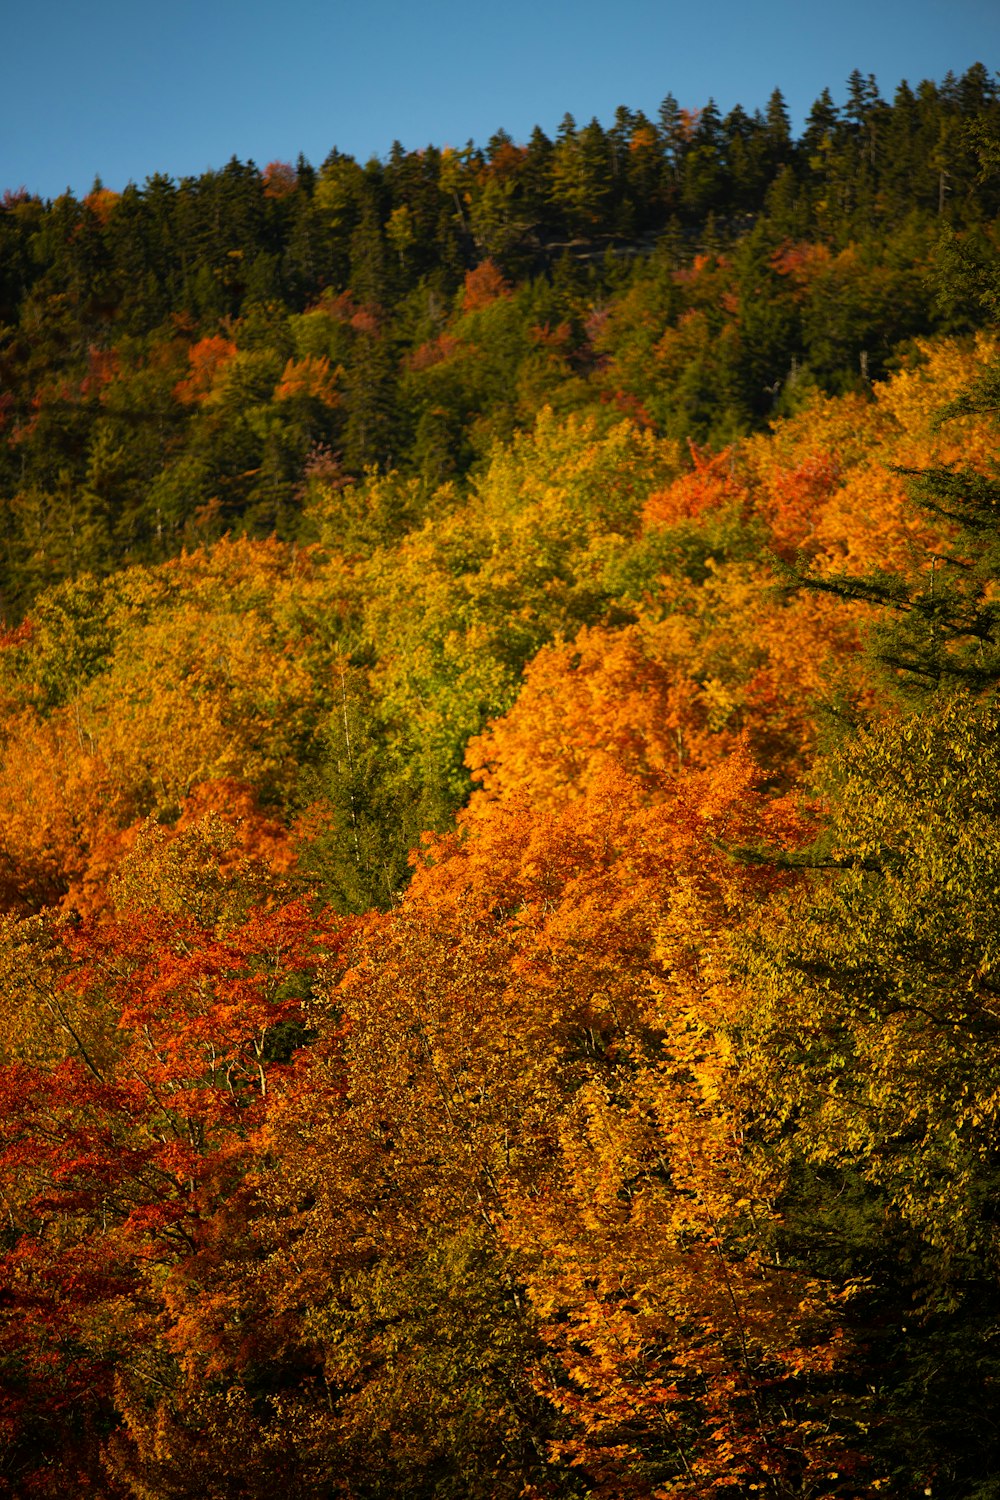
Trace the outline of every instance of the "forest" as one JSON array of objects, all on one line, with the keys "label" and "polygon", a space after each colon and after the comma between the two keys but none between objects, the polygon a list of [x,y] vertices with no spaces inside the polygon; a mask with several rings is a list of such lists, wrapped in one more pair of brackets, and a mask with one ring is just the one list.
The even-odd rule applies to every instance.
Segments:
[{"label": "forest", "polygon": [[797,138],[780,90],[756,113],[664,105],[487,144],[223,169],[51,200],[8,189],[0,222],[0,1494],[22,1500],[801,1500],[1000,1500],[1000,81],[978,65],[883,96],[871,75],[819,96]]}]

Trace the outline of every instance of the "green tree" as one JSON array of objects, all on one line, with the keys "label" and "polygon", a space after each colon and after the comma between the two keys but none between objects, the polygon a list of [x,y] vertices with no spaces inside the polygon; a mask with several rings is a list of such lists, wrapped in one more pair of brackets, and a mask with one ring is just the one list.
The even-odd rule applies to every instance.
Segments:
[{"label": "green tree", "polygon": [[1000,885],[1000,712],[994,702],[977,704],[961,693],[941,695],[930,712],[876,721],[827,763],[820,783],[831,811],[820,845],[801,857],[814,869],[807,885],[749,946],[743,958],[748,1004],[741,1043],[757,1138],[787,1166],[781,1255],[848,1290],[847,1321],[869,1352],[858,1375],[872,1387],[878,1412],[870,1441],[895,1468],[902,1494],[923,1483],[956,1495],[988,1495],[1000,1461],[1000,1446],[990,1412],[1000,1365],[996,1282],[1000,1252],[992,1207],[1000,1190],[1000,1030],[997,1023],[1000,940],[995,893]]}]

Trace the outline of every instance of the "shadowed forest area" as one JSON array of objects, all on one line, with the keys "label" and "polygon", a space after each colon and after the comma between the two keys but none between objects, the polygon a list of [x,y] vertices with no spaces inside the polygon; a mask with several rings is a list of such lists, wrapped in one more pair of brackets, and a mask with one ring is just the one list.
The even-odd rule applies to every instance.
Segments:
[{"label": "shadowed forest area", "polygon": [[1000,467],[1000,89],[980,64],[884,98],[870,76],[817,99],[797,140],[778,90],[762,112],[662,109],[452,149],[253,165],[47,202],[19,189],[0,209],[0,1495],[118,1500],[849,1500],[998,1500],[1000,1356]]}]

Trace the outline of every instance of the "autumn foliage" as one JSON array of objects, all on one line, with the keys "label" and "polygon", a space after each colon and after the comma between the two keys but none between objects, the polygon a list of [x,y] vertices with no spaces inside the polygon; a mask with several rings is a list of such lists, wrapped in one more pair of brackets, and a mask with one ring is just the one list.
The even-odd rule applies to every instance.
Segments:
[{"label": "autumn foliage", "polygon": [[[994,119],[979,74],[936,94],[880,102],[858,74],[850,116],[810,116],[809,160],[794,153],[780,99],[744,125],[665,102],[659,125],[625,111],[611,132],[565,120],[557,141],[406,155],[364,168],[334,152],[320,170],[274,162],[239,188],[282,253],[223,247],[146,329],[135,305],[107,340],[95,305],[77,359],[32,358],[13,328],[1,356],[16,396],[0,408],[13,600],[0,654],[0,1495],[118,1500],[748,1500],[909,1500],[915,1493],[988,1500],[997,1474],[998,953],[1000,593],[996,470],[997,340],[967,310],[990,302],[988,188],[949,154],[948,237],[915,216],[873,238],[894,192],[879,133],[923,141],[929,119]],[[74,237],[108,235],[156,185],[85,199]],[[770,184],[756,225],[684,240],[714,205],[753,219],[752,172]],[[915,288],[934,260],[950,335],[931,336]],[[45,283],[26,328],[85,315]],[[42,205],[15,194],[0,221],[35,222]],[[673,225],[656,250],[640,238],[653,222]]]}]

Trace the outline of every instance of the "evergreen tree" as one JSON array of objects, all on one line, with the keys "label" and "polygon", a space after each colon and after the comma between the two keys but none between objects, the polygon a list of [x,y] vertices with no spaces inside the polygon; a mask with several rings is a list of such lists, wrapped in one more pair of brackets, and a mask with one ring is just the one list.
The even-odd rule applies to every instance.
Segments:
[{"label": "evergreen tree", "polygon": [[685,154],[681,206],[688,220],[701,219],[710,214],[724,213],[730,207],[730,187],[725,158],[724,132],[720,115],[713,99],[709,100],[701,112],[688,149]]}]

